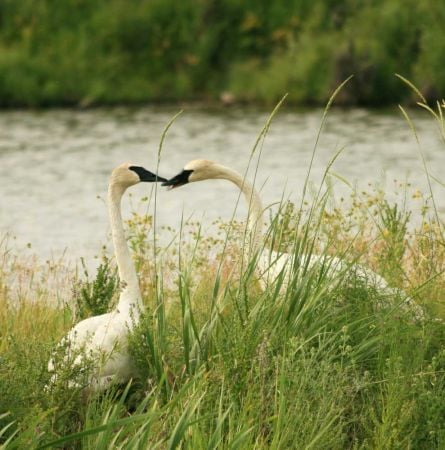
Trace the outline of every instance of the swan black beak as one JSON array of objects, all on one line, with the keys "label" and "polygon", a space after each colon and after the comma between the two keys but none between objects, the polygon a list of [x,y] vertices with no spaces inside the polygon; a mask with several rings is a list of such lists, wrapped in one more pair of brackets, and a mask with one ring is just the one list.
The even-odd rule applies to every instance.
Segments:
[{"label": "swan black beak", "polygon": [[145,169],[145,168],[137,166],[132,166],[128,168],[133,171],[136,172],[139,177],[141,182],[165,182],[168,180],[164,178]]},{"label": "swan black beak", "polygon": [[193,170],[185,170],[185,169],[175,176],[167,180],[162,183],[162,186],[167,186],[171,189],[179,187],[184,185],[188,183],[189,181],[189,177]]}]

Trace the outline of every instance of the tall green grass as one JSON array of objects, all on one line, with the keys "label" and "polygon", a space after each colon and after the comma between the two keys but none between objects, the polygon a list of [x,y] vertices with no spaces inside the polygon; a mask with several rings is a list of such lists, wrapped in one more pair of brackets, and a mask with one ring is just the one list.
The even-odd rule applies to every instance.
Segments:
[{"label": "tall green grass", "polygon": [[[2,337],[0,383],[1,410],[10,414],[1,418],[2,438],[9,448],[283,448],[442,448],[445,435],[444,411],[445,389],[442,315],[435,314],[427,293],[422,296],[425,308],[430,312],[425,320],[418,323],[409,312],[398,306],[400,300],[370,287],[366,281],[351,274],[340,274],[333,278],[325,266],[296,269],[285,293],[279,295],[280,277],[263,293],[257,288],[251,261],[239,277],[201,260],[208,248],[204,238],[196,243],[184,243],[181,249],[181,269],[176,287],[165,287],[161,292],[167,313],[164,318],[153,296],[146,297],[147,310],[131,337],[130,347],[140,375],[128,386],[118,387],[86,402],[79,389],[43,391],[48,378],[46,366],[52,347],[72,322],[63,319],[64,312],[51,306],[24,301],[17,305],[8,305],[9,297],[2,297],[1,308]],[[309,238],[298,241],[301,252],[307,253],[313,245]],[[434,279],[424,288],[428,294],[435,291],[440,280]],[[176,256],[171,256],[168,267],[179,263]],[[217,243],[223,251],[223,240]],[[443,301],[443,294],[435,301]]]},{"label": "tall green grass", "polygon": [[[69,283],[84,295],[64,298],[60,309],[50,303],[51,292],[45,291],[51,271],[66,273],[61,265],[48,269],[25,265],[3,242],[0,276],[0,437],[4,448],[142,449],[291,448],[335,449],[443,448],[445,444],[445,337],[443,228],[427,208],[413,222],[413,214],[389,202],[381,191],[351,194],[351,202],[336,208],[329,184],[323,184],[310,202],[310,196],[297,208],[283,201],[265,234],[270,244],[296,256],[290,275],[281,273],[264,292],[259,289],[255,267],[255,254],[244,260],[245,227],[241,224],[220,224],[220,237],[203,235],[199,224],[183,224],[174,245],[155,250],[150,218],[135,215],[127,222],[128,234],[138,269],[146,310],[130,338],[130,347],[139,375],[126,386],[116,386],[102,394],[85,399],[80,389],[43,389],[49,378],[46,366],[53,347],[80,314],[94,313],[91,307],[82,309],[81,301],[95,305],[95,292],[108,292],[116,281],[113,269],[99,269],[95,282],[74,272]],[[425,309],[425,317],[420,321],[395,290],[380,291],[362,273],[352,270],[355,263],[366,265],[385,277],[393,287],[403,289]],[[328,256],[317,265],[307,264],[312,254],[340,255],[351,263],[347,270],[332,272]],[[18,289],[10,278],[16,274],[29,290]],[[260,156],[262,132],[251,157]],[[44,292],[37,303],[31,299],[34,291]],[[67,367],[61,378],[72,376]]]}]

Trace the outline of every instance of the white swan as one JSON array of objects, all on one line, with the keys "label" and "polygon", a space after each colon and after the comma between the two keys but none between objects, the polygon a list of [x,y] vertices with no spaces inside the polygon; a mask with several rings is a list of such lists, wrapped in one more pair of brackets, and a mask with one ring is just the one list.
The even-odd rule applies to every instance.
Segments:
[{"label": "white swan", "polygon": [[[129,332],[138,320],[140,313],[144,310],[136,271],[129,251],[124,232],[121,213],[121,199],[127,188],[140,182],[167,181],[141,167],[126,162],[112,170],[108,191],[108,207],[114,248],[121,286],[121,291],[118,303],[114,310],[105,314],[88,318],[75,325],[59,343],[57,353],[62,352],[62,358],[52,357],[48,364],[48,371],[53,373],[49,386],[54,385],[58,378],[58,364],[62,366],[69,364],[80,371],[85,370],[88,374],[88,382],[85,388],[86,392],[99,392],[109,387],[111,383],[120,383],[128,381],[134,372],[132,363],[127,351],[127,337]],[[69,386],[77,386],[80,384],[70,381]],[[88,364],[92,364],[91,370],[87,369]]]},{"label": "white swan", "polygon": [[291,254],[283,252],[265,251],[262,246],[263,207],[258,193],[250,183],[239,173],[227,167],[212,161],[201,159],[189,161],[180,173],[161,185],[175,188],[191,182],[201,181],[209,179],[224,179],[232,182],[243,192],[249,206],[249,211],[247,227],[250,234],[254,252],[258,253],[257,264],[257,272],[260,284],[263,290],[280,276],[284,276],[281,291],[285,289],[290,278],[292,267],[303,265],[310,268],[318,264],[327,268],[330,275],[351,270],[368,284],[389,294],[398,294],[410,308],[412,307],[416,316],[423,317],[423,310],[400,289],[389,287],[385,279],[371,270],[359,264],[352,264],[340,258],[324,255],[299,255],[299,260],[295,260]]}]

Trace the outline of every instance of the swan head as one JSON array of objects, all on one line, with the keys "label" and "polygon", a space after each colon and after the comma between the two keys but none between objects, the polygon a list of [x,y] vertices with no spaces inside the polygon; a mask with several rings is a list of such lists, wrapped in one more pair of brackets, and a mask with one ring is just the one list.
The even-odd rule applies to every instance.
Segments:
[{"label": "swan head", "polygon": [[124,163],[115,168],[112,172],[111,177],[111,183],[116,185],[120,185],[126,188],[141,182],[156,182],[167,181],[166,179],[155,174],[151,172],[140,166],[135,165],[131,163]]},{"label": "swan head", "polygon": [[208,179],[214,179],[223,178],[225,168],[217,163],[213,161],[202,159],[196,159],[187,163],[182,171],[168,180],[162,183],[162,186],[169,186],[171,189],[179,187],[191,182],[202,181]]}]

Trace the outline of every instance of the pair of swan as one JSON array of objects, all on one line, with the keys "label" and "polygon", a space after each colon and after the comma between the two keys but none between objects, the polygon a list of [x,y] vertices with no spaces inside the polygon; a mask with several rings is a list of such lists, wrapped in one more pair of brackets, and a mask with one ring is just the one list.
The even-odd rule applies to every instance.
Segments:
[{"label": "pair of swan", "polygon": [[[140,182],[152,182],[161,181],[163,186],[177,188],[186,184],[211,179],[224,179],[233,183],[241,190],[250,206],[247,226],[253,243],[253,251],[257,256],[257,271],[260,284],[263,289],[282,272],[289,274],[293,263],[291,254],[268,251],[262,251],[262,235],[263,209],[259,194],[249,182],[237,172],[213,161],[198,159],[189,162],[180,173],[168,180],[158,176],[141,167],[128,164],[122,164],[113,170],[110,180],[108,192],[109,212],[115,255],[122,287],[117,307],[112,312],[83,320],[71,329],[59,345],[63,348],[67,347],[66,360],[76,353],[72,358],[75,365],[81,368],[85,355],[90,356],[95,360],[94,369],[88,380],[87,392],[100,392],[114,383],[124,383],[133,376],[134,370],[127,348],[127,337],[129,332],[138,321],[139,315],[144,309],[135,268],[131,258],[123,229],[120,204],[123,195],[127,188]],[[340,258],[315,255],[311,255],[306,263],[309,267],[327,261],[330,273],[353,269],[376,287],[392,293],[403,293],[396,289],[389,287],[386,280],[371,270],[357,264],[352,266]],[[54,374],[51,379],[51,384],[57,381],[57,369],[55,359],[51,357],[47,369]]]}]

